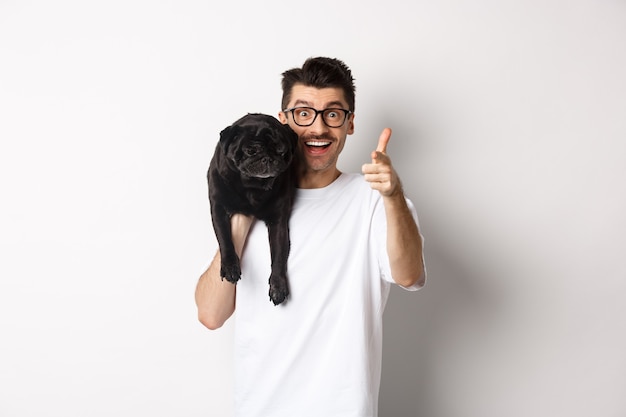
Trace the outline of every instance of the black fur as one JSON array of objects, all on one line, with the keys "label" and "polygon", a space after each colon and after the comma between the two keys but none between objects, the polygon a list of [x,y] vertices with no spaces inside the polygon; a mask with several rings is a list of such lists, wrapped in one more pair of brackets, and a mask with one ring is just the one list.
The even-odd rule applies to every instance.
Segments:
[{"label": "black fur", "polygon": [[276,306],[286,300],[289,294],[287,275],[287,262],[290,246],[288,225],[295,191],[295,154],[297,135],[289,126],[281,124],[276,118],[267,115],[255,113],[246,115],[222,131],[208,170],[209,199],[213,224],[221,254],[221,277],[233,283],[237,282],[241,277],[240,261],[235,251],[232,239],[230,218],[235,212],[253,216],[267,224],[269,237],[271,262],[271,274],[269,280],[269,297]]}]

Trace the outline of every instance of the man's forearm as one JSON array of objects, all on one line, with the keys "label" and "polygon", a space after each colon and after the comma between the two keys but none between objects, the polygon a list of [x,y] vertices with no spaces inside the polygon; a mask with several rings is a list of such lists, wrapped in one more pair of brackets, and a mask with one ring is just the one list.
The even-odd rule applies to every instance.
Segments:
[{"label": "man's forearm", "polygon": [[[199,280],[196,288],[195,299],[198,310],[198,317],[201,323],[210,329],[216,329],[222,326],[227,319],[231,317],[235,309],[236,289],[236,285],[222,279],[220,271],[221,269],[221,259],[219,250],[208,268],[202,275]],[[237,254],[241,260],[246,239],[254,218],[238,214],[234,214],[231,219],[231,229],[233,241]]]},{"label": "man's forearm", "polygon": [[407,204],[403,193],[399,192],[391,196],[383,197],[387,221],[387,249],[393,278],[396,283],[405,287],[424,284],[422,242],[418,227]]},{"label": "man's forearm", "polygon": [[195,293],[195,299],[198,310],[198,319],[204,326],[212,330],[220,328],[233,313],[235,309],[236,286],[228,281],[222,279],[220,275],[220,255],[218,251],[207,270],[203,273],[198,282]]}]

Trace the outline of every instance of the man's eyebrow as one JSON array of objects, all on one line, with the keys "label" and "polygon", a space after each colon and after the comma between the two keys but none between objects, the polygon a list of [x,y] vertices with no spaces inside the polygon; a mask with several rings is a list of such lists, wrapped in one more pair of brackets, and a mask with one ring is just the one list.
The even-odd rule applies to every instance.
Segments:
[{"label": "man's eyebrow", "polygon": [[299,99],[295,101],[294,106],[295,107],[299,105],[310,106],[311,106],[310,102],[304,100]]},{"label": "man's eyebrow", "polygon": [[[344,104],[340,101],[336,100],[338,101],[332,101],[328,103],[326,103],[325,109],[328,108],[334,108],[336,107],[343,108]],[[295,107],[300,106],[304,106],[311,107],[312,109],[312,104],[305,100],[299,99],[295,101],[294,106]]]},{"label": "man's eyebrow", "polygon": [[344,104],[340,101],[333,101],[326,104],[326,108],[336,107],[343,108],[344,108]]}]

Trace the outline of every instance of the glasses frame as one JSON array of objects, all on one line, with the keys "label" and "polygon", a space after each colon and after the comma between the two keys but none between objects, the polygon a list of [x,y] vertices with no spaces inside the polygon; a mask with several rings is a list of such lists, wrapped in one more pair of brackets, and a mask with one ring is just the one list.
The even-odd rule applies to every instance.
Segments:
[{"label": "glasses frame", "polygon": [[[322,120],[325,125],[330,128],[339,128],[345,125],[348,118],[354,112],[349,110],[337,107],[333,107],[321,110],[318,110],[314,108],[305,106],[298,106],[283,110],[284,114],[285,113],[291,112],[293,121],[297,125],[301,127],[307,127],[313,125],[320,114],[322,115]],[[344,112],[344,118],[341,124],[337,126],[332,126],[328,124],[324,117],[324,113],[328,111],[340,111]],[[299,109],[305,109],[313,111],[315,115],[309,124],[301,124],[296,121],[295,114],[295,110]]]}]

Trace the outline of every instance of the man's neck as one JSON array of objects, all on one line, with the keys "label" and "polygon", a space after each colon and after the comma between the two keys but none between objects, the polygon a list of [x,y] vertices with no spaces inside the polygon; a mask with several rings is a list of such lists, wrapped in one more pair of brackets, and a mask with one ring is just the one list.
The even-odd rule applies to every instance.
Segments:
[{"label": "man's neck", "polygon": [[310,189],[323,188],[329,185],[337,179],[342,173],[336,168],[331,170],[320,172],[319,171],[305,172],[300,173],[298,184],[298,188],[303,189]]}]

